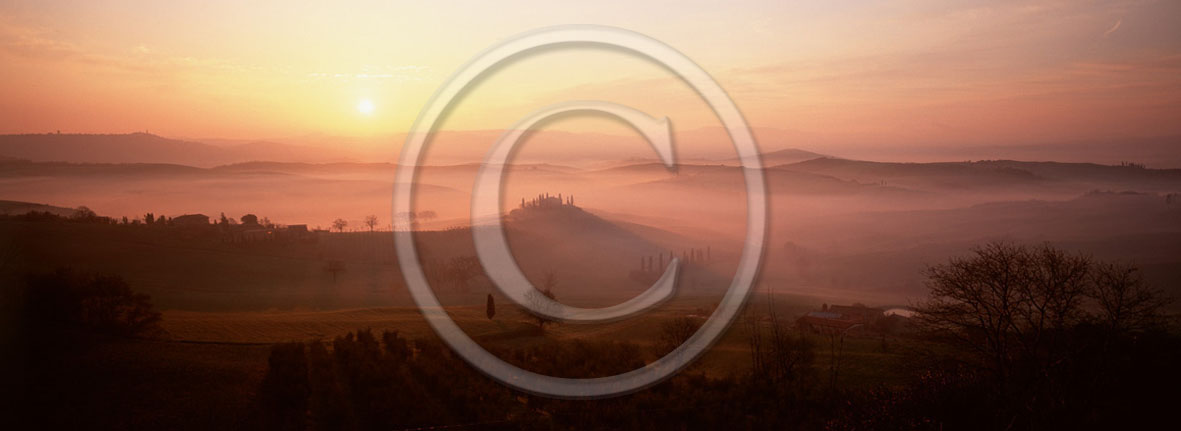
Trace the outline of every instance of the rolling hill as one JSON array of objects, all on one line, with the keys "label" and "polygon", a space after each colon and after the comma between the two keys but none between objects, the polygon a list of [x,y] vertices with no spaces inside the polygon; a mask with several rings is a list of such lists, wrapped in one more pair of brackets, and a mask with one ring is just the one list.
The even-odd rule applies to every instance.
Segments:
[{"label": "rolling hill", "polygon": [[167,138],[147,133],[113,134],[53,134],[0,135],[0,156],[43,162],[175,164],[204,167],[257,160],[266,160],[300,162],[348,160],[351,155],[344,152],[270,142],[250,142],[225,146],[219,146],[190,141]]},{"label": "rolling hill", "polygon": [[[760,155],[760,159],[764,167],[781,165],[795,163],[820,158],[829,158],[830,156],[799,149],[789,148],[776,151],[767,152]],[[741,158],[734,158],[726,161],[726,165],[740,165]]]},{"label": "rolling hill", "polygon": [[64,217],[72,215],[75,210],[71,208],[66,208],[44,204],[16,201],[0,200],[0,215],[19,215],[31,212],[47,212],[55,215]]}]

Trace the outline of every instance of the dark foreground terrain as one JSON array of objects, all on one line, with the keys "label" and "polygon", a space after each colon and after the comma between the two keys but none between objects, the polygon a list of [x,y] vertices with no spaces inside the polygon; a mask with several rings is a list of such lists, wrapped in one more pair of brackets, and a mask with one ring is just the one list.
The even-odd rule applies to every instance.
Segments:
[{"label": "dark foreground terrain", "polygon": [[[996,204],[965,213],[921,212],[877,216],[879,223],[920,226],[931,236],[982,213],[1009,216],[991,225],[1032,242],[997,241],[908,249],[905,259],[928,269],[893,279],[915,278],[910,296],[884,295],[865,276],[889,272],[866,264],[874,256],[899,256],[890,245],[857,261],[791,244],[768,254],[764,275],[741,316],[707,354],[678,376],[638,393],[599,401],[560,401],[516,392],[475,371],[438,341],[406,293],[388,232],[306,231],[271,225],[253,216],[189,226],[167,217],[117,221],[88,210],[9,202],[5,206],[26,212],[0,216],[0,277],[3,281],[4,370],[11,372],[3,401],[16,409],[10,420],[23,429],[416,429],[435,427],[488,429],[1006,429],[1117,428],[1161,423],[1169,417],[1181,346],[1175,321],[1174,247],[1176,203],[1159,195],[1099,192],[1061,203]],[[599,377],[632,370],[660,357],[688,338],[713,310],[736,259],[727,246],[637,224],[609,220],[577,207],[540,197],[504,218],[515,255],[536,286],[564,302],[585,306],[613,304],[642,290],[673,255],[685,261],[677,297],[639,318],[600,325],[562,324],[531,316],[499,294],[478,268],[468,227],[416,233],[425,272],[453,319],[473,338],[503,359],[535,372],[566,377]],[[1107,233],[1102,243],[1090,235],[1053,243],[1017,227],[1041,224],[1040,232],[1052,232],[1056,215]],[[839,272],[840,264],[861,269],[843,280],[864,287],[845,291],[781,289]],[[887,231],[857,232],[865,213],[840,222],[852,227],[838,241],[898,243]]]},{"label": "dark foreground terrain", "polygon": [[[21,429],[317,429],[647,429],[1105,429],[1159,424],[1171,416],[1168,389],[1181,382],[1175,363],[1181,358],[1181,342],[1170,314],[1175,307],[1166,292],[1145,282],[1137,268],[1043,245],[989,243],[932,266],[924,276],[929,293],[904,315],[886,315],[866,305],[816,307],[816,300],[760,289],[724,338],[692,367],[671,380],[630,395],[599,401],[558,401],[514,391],[475,371],[440,343],[411,306],[344,310],[297,309],[262,311],[227,306],[218,311],[156,310],[153,299],[137,288],[152,281],[152,270],[135,270],[145,255],[112,255],[108,264],[127,269],[132,278],[91,267],[15,265],[6,268],[4,369],[11,372],[3,401],[16,409],[9,419]],[[495,307],[456,305],[447,310],[478,341],[504,359],[534,372],[567,377],[600,377],[634,369],[668,352],[694,332],[713,304],[707,297],[689,296],[635,321],[601,327],[550,322],[530,316],[498,296]],[[237,260],[259,259],[259,250],[150,232],[143,227],[103,225],[98,231],[114,241],[158,247],[164,240],[192,246],[175,250],[185,266],[202,253],[225,253]],[[8,221],[10,230],[33,222],[43,232],[96,234],[82,220]],[[263,253],[316,262],[317,243]],[[458,302],[486,296],[488,286],[473,282],[453,285]],[[321,283],[332,286],[332,274],[316,268]],[[57,250],[68,250],[69,241],[60,238]],[[368,265],[385,266],[379,257]]]}]

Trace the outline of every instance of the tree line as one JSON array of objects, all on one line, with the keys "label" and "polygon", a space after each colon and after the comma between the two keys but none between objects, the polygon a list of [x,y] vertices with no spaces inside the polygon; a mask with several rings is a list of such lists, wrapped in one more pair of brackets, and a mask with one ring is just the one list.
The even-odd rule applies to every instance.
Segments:
[{"label": "tree line", "polygon": [[[749,366],[729,375],[709,375],[691,371],[632,395],[598,401],[561,401],[512,391],[475,371],[436,339],[407,340],[396,333],[372,334],[364,330],[331,341],[277,345],[272,352],[270,369],[259,395],[264,422],[270,429],[397,429],[432,426],[468,426],[511,429],[711,429],[726,428],[825,429],[995,429],[1125,428],[1170,419],[1168,390],[1181,381],[1177,368],[1181,344],[1171,329],[1167,295],[1145,283],[1135,266],[1099,261],[1052,247],[992,243],[927,270],[928,298],[919,304],[908,349],[900,349],[902,382],[862,388],[841,386],[835,376],[841,364],[819,361],[834,354],[821,350],[825,340],[795,329],[770,303],[766,314],[750,308],[742,322],[748,340]],[[627,342],[605,341],[547,342],[542,347],[495,349],[494,353],[509,362],[541,374],[569,377],[601,377],[641,367],[649,359],[667,353],[697,331],[701,319],[685,317],[662,323],[655,352]]]}]

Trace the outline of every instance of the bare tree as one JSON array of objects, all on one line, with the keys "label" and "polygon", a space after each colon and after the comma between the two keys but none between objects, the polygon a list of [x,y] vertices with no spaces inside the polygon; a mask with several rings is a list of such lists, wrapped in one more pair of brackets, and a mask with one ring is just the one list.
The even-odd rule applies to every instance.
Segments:
[{"label": "bare tree", "polygon": [[765,356],[763,352],[764,338],[762,331],[762,326],[759,316],[748,306],[743,314],[743,322],[747,329],[748,335],[748,346],[751,356],[752,374],[756,376],[764,376],[766,367],[764,363]]},{"label": "bare tree", "polygon": [[829,384],[831,388],[836,388],[839,378],[840,370],[842,365],[844,342],[849,331],[862,325],[858,324],[841,330],[831,328],[823,332],[828,337],[829,351]]},{"label": "bare tree", "polygon": [[671,352],[682,344],[698,331],[701,325],[701,320],[686,316],[681,316],[662,323],[658,341],[658,345],[662,352]]},{"label": "bare tree", "polygon": [[368,227],[370,232],[373,232],[378,224],[378,218],[374,215],[370,215],[365,217],[364,221],[364,225]]},{"label": "bare tree", "polygon": [[331,273],[333,278],[333,282],[335,283],[337,279],[339,273],[345,271],[345,263],[340,260],[329,260],[326,264],[325,271]]},{"label": "bare tree", "polygon": [[71,218],[77,220],[91,220],[97,217],[97,215],[94,211],[89,208],[85,206],[76,207],[71,215]]},{"label": "bare tree", "polygon": [[344,219],[338,218],[332,222],[333,228],[342,233],[344,229],[348,226],[348,222]]},{"label": "bare tree", "polygon": [[767,298],[768,309],[765,324],[759,316],[749,310],[745,314],[744,321],[748,330],[748,341],[752,362],[752,374],[759,380],[775,384],[800,381],[808,374],[814,359],[814,345],[804,334],[795,335],[789,328],[787,322],[781,320],[776,309],[772,290],[768,287]]},{"label": "bare tree", "polygon": [[1165,322],[1164,309],[1170,302],[1163,292],[1147,285],[1137,269],[1130,265],[1110,263],[1098,263],[1091,274],[1092,288],[1091,296],[1099,308],[1098,320],[1111,332],[1118,333],[1147,330],[1161,327]]},{"label": "bare tree", "polygon": [[768,298],[768,308],[770,327],[770,348],[768,352],[769,356],[764,362],[769,375],[773,381],[784,382],[798,382],[814,360],[814,350],[812,344],[803,333],[795,336],[789,331],[787,322],[780,320],[775,304],[772,288],[769,285],[767,294]]},{"label": "bare tree", "polygon": [[[540,290],[536,289],[529,291],[526,295],[530,304],[530,308],[534,310],[547,310],[552,302],[544,299],[557,300],[553,290],[558,284],[558,280],[556,274],[551,271],[547,271],[543,276]],[[539,313],[529,312],[537,322],[539,328],[544,330],[544,325],[554,321],[554,320]]]},{"label": "bare tree", "polygon": [[1054,339],[1062,330],[1083,318],[1081,303],[1088,288],[1088,273],[1091,263],[1089,257],[1072,255],[1047,245],[1032,249],[1005,243],[991,243],[973,250],[974,255],[968,258],[953,258],[949,263],[928,268],[928,285],[931,300],[920,305],[916,316],[927,330],[950,339],[975,352],[983,365],[995,372],[998,379],[1003,382],[1011,376],[1016,362],[1032,359],[1053,360],[1046,356],[1054,346]]},{"label": "bare tree", "polygon": [[474,256],[458,256],[451,259],[445,269],[446,272],[445,277],[457,291],[466,292],[468,289],[468,282],[474,278],[481,274],[482,270],[478,258]]},{"label": "bare tree", "polygon": [[26,302],[26,317],[37,320],[37,326],[51,322],[72,324],[94,331],[127,336],[139,336],[152,335],[160,330],[158,324],[161,319],[160,313],[153,310],[150,296],[133,290],[121,276],[110,274],[97,274],[76,272],[66,269],[60,269],[55,272],[29,275],[19,293]]},{"label": "bare tree", "polygon": [[1144,333],[1163,323],[1166,300],[1162,293],[1147,286],[1133,267],[1095,261],[1084,255],[1068,253],[1047,245],[1028,247],[1004,243],[993,243],[974,249],[972,256],[956,258],[928,270],[929,300],[917,307],[915,317],[921,328],[947,348],[930,353],[967,365],[964,379],[974,379],[971,375],[981,376],[1010,426],[1020,419],[1036,421],[1041,419],[1032,414],[1074,405],[1081,406],[1108,392],[1127,370],[1150,362],[1133,352],[1151,352],[1152,346],[1140,342]]}]

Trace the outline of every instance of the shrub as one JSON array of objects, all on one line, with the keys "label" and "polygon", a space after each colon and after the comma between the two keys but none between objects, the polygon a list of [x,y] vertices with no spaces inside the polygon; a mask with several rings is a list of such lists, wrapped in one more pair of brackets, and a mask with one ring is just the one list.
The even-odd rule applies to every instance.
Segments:
[{"label": "shrub", "polygon": [[120,336],[141,336],[159,330],[160,313],[153,311],[149,295],[134,292],[122,277],[109,274],[85,274],[63,269],[50,273],[27,276],[24,292],[25,308],[24,316],[29,323],[77,327],[91,331]]}]

